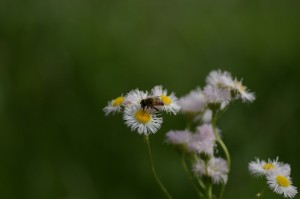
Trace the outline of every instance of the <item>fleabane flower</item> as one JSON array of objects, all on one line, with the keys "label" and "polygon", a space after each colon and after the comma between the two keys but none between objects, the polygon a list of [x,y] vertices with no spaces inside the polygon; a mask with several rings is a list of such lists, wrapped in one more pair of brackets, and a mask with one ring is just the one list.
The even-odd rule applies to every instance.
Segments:
[{"label": "fleabane flower", "polygon": [[222,88],[231,88],[233,85],[233,81],[232,77],[230,73],[226,71],[216,70],[214,70],[209,73],[206,79],[206,83],[209,85],[212,85],[213,87]]},{"label": "fleabane flower", "polygon": [[204,111],[207,105],[207,101],[205,97],[205,96],[200,88],[198,88],[196,89],[191,91],[186,95],[182,97],[178,100],[178,103],[181,107],[181,112],[186,113],[199,113]]},{"label": "fleabane flower", "polygon": [[231,94],[230,90],[223,88],[221,88],[215,87],[211,85],[208,85],[204,87],[204,91],[203,91],[205,96],[208,103],[213,104],[220,104],[220,108],[222,109],[224,108],[230,103],[231,99]]},{"label": "fleabane flower", "polygon": [[276,160],[270,160],[270,158],[267,162],[263,160],[260,161],[259,158],[256,158],[256,161],[254,161],[250,162],[248,168],[249,168],[249,172],[255,176],[259,177],[260,176],[271,174],[274,172],[276,172],[280,171],[280,172],[285,174],[286,175],[290,175],[290,170],[291,172],[290,166],[289,164],[285,164],[281,162],[278,161],[278,158],[274,159]]},{"label": "fleabane flower", "polygon": [[167,94],[167,90],[162,88],[162,86],[158,85],[160,86],[155,86],[151,91],[152,96],[155,97],[159,97],[161,101],[162,101],[164,105],[161,107],[163,111],[165,111],[169,113],[172,113],[176,115],[179,111],[180,110],[180,106],[177,103],[177,98],[174,93],[172,93],[169,95]]},{"label": "fleabane flower", "polygon": [[189,150],[196,153],[200,154],[201,153],[208,155],[213,155],[214,148],[215,144],[215,138],[216,140],[211,124],[204,124],[198,127],[197,127],[196,131],[193,135],[192,133],[192,138],[189,143],[188,146]]},{"label": "fleabane flower", "polygon": [[187,148],[192,139],[192,133],[190,131],[186,130],[180,130],[174,131],[172,130],[167,133],[166,134],[166,142],[176,146],[182,147],[180,148],[184,151],[187,151]]},{"label": "fleabane flower", "polygon": [[125,107],[123,118],[125,122],[126,125],[131,128],[132,131],[136,131],[140,134],[143,134],[148,135],[151,133],[156,133],[161,126],[163,119],[151,109],[144,110],[138,105],[134,106],[131,106]]},{"label": "fleabane flower", "polygon": [[267,183],[272,190],[278,194],[280,194],[287,198],[292,198],[298,193],[296,187],[292,185],[292,182],[290,176],[278,171],[275,172],[267,175]]},{"label": "fleabane flower", "polygon": [[107,116],[112,113],[113,114],[119,112],[123,111],[122,110],[122,106],[124,105],[125,98],[122,96],[120,96],[116,98],[110,101],[109,101],[107,106],[103,108],[103,112],[104,111],[106,116]]},{"label": "fleabane flower", "polygon": [[227,161],[222,158],[214,157],[210,158],[207,163],[201,159],[196,162],[193,167],[193,170],[195,174],[201,176],[205,176],[210,177],[213,183],[216,184],[221,184],[219,183],[225,184],[227,183],[228,175],[229,170],[228,167]]},{"label": "fleabane flower", "polygon": [[148,92],[142,91],[141,91],[138,89],[133,89],[135,90],[131,90],[128,94],[127,92],[125,99],[126,99],[124,102],[125,105],[129,106],[133,105],[134,106],[139,106],[141,101],[142,100],[147,98],[148,96]]},{"label": "fleabane flower", "polygon": [[253,92],[249,92],[247,88],[247,87],[242,84],[242,81],[234,80],[234,82],[232,88],[233,89],[237,99],[241,99],[244,102],[253,102],[255,99],[255,94]]}]

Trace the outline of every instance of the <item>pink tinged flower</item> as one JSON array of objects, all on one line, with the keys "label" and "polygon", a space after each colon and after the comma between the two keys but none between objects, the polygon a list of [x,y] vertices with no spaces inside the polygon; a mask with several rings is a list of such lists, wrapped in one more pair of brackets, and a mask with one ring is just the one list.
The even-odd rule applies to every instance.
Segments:
[{"label": "pink tinged flower", "polygon": [[191,91],[186,95],[182,97],[178,100],[178,103],[181,107],[181,112],[186,113],[196,113],[203,112],[207,106],[207,101],[205,97],[205,96],[200,88],[198,88],[196,89]]},{"label": "pink tinged flower", "polygon": [[196,133],[192,135],[192,138],[189,144],[188,145],[188,149],[193,152],[200,154],[201,153],[208,155],[213,155],[214,148],[215,144],[215,137],[211,124],[204,124],[201,126],[197,127],[196,132]]},{"label": "pink tinged flower", "polygon": [[229,72],[225,71],[217,70],[215,70],[210,72],[206,79],[206,83],[209,85],[212,85],[213,87],[222,88],[231,88],[233,84],[233,80],[231,74]]},{"label": "pink tinged flower", "polygon": [[212,182],[215,184],[221,184],[219,183],[225,184],[227,183],[228,175],[229,170],[228,167],[227,161],[222,158],[220,158],[212,157],[206,164],[205,161],[201,159],[197,160],[197,161],[193,166],[193,170],[195,174],[201,177],[203,176],[207,176],[211,178]]},{"label": "pink tinged flower", "polygon": [[166,141],[174,145],[188,145],[192,138],[192,134],[191,132],[187,130],[176,131],[170,130],[166,135]]},{"label": "pink tinged flower", "polygon": [[204,93],[208,103],[213,104],[219,104],[221,105],[221,109],[223,108],[230,103],[231,99],[231,95],[230,90],[221,88],[218,88],[211,85],[208,85],[204,87]]}]

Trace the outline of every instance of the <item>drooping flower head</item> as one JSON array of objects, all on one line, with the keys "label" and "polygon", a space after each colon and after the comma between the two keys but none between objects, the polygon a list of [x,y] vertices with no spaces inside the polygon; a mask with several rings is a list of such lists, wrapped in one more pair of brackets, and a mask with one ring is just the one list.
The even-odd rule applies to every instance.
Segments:
[{"label": "drooping flower head", "polygon": [[172,113],[176,115],[179,111],[180,110],[180,106],[177,103],[177,98],[174,93],[172,93],[169,95],[167,94],[167,90],[162,88],[162,86],[158,85],[160,86],[155,86],[151,91],[152,96],[157,97],[159,97],[161,101],[162,101],[164,105],[161,107],[163,111],[165,111],[169,113]]},{"label": "drooping flower head", "polygon": [[120,112],[121,112],[124,105],[125,98],[122,96],[120,96],[108,102],[108,104],[105,108],[104,106],[103,112],[104,111],[106,116],[107,116],[112,113],[113,114]]},{"label": "drooping flower head", "polygon": [[205,176],[210,177],[213,183],[216,184],[221,184],[219,183],[225,184],[227,183],[229,168],[228,170],[228,165],[226,161],[223,158],[213,157],[211,159],[210,158],[206,164],[205,161],[201,159],[200,159],[194,164],[193,169],[194,173],[197,175],[201,176]]},{"label": "drooping flower head", "polygon": [[124,119],[126,125],[131,128],[132,131],[136,131],[140,134],[144,134],[147,135],[151,133],[156,133],[160,127],[163,121],[163,119],[151,109],[144,110],[139,106],[130,106],[125,108],[124,113],[123,119]]},{"label": "drooping flower head", "polygon": [[211,124],[204,124],[201,126],[197,127],[196,132],[192,135],[192,139],[191,139],[189,144],[188,147],[190,151],[200,154],[202,153],[208,155],[213,155],[215,143],[215,138],[216,140]]},{"label": "drooping flower head", "polygon": [[194,114],[199,113],[204,111],[207,106],[207,101],[205,97],[205,96],[200,88],[198,88],[196,89],[191,91],[186,95],[182,97],[178,100],[178,103],[181,107],[181,112],[186,113],[192,113]]},{"label": "drooping flower head", "polygon": [[221,88],[215,87],[211,85],[208,85],[204,87],[204,93],[208,103],[211,104],[215,104],[220,105],[221,109],[225,108],[230,102],[231,100],[231,95],[230,90],[223,88]]},{"label": "drooping flower head", "polygon": [[186,130],[180,130],[174,131],[172,130],[167,133],[166,134],[166,142],[179,147],[183,152],[187,152],[188,150],[188,146],[192,139],[192,133],[190,131]]}]

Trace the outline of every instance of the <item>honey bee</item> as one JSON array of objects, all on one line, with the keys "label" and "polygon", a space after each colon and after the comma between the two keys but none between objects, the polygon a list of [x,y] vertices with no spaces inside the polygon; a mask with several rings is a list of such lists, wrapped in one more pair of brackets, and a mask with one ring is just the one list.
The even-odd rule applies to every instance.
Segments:
[{"label": "honey bee", "polygon": [[146,111],[148,108],[152,108],[156,110],[156,111],[160,111],[154,106],[163,106],[164,104],[159,97],[155,96],[157,97],[149,97],[145,99],[142,99],[140,103],[142,109],[145,110],[146,107]]}]

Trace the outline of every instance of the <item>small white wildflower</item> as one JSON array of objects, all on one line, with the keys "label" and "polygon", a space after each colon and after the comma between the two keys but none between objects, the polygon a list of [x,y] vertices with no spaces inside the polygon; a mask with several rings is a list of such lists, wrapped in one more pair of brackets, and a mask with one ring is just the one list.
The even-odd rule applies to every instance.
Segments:
[{"label": "small white wildflower", "polygon": [[267,162],[263,160],[260,161],[259,158],[256,158],[256,161],[254,161],[250,162],[248,167],[251,174],[258,177],[264,175],[271,174],[271,173],[279,170],[283,172],[284,174],[289,175],[291,170],[290,167],[290,165],[286,164],[283,163],[278,161],[278,158],[274,160],[270,160],[270,158]]},{"label": "small white wildflower", "polygon": [[231,100],[231,94],[229,90],[228,89],[218,88],[211,85],[208,85],[204,87],[204,91],[203,91],[205,95],[208,102],[208,103],[215,104],[219,104],[221,105],[221,109],[225,108],[226,104],[227,106]]},{"label": "small white wildflower", "polygon": [[174,145],[180,145],[187,146],[189,142],[190,142],[192,138],[192,134],[191,132],[187,130],[176,131],[170,130],[166,135],[166,141]]},{"label": "small white wildflower", "polygon": [[186,113],[198,113],[204,111],[207,105],[207,102],[205,97],[201,89],[199,88],[196,89],[191,91],[186,95],[182,97],[178,100],[178,103],[181,107],[181,112]]},{"label": "small white wildflower", "polygon": [[208,124],[204,124],[201,126],[197,127],[196,132],[196,133],[192,135],[192,138],[189,144],[188,145],[189,150],[196,153],[202,153],[208,155],[213,155],[214,148],[215,144],[215,136],[212,127],[212,125]]},{"label": "small white wildflower", "polygon": [[246,85],[245,87],[242,83],[242,81],[235,80],[233,84],[233,87],[232,88],[235,92],[237,96],[235,97],[238,99],[242,99],[243,102],[253,102],[255,99],[255,94],[251,92],[248,91]]},{"label": "small white wildflower", "polygon": [[193,172],[197,175],[201,177],[205,175],[206,175],[206,164],[204,160],[200,159],[198,159],[193,165]]},{"label": "small white wildflower", "polygon": [[200,176],[209,176],[214,184],[218,184],[222,183],[225,184],[227,183],[228,175],[229,170],[228,167],[227,161],[222,158],[220,158],[212,157],[207,163],[206,165],[203,160],[199,160],[194,164],[193,169],[194,173]]},{"label": "small white wildflower", "polygon": [[231,88],[233,84],[233,80],[230,73],[226,71],[222,72],[224,71],[219,70],[215,70],[210,72],[206,79],[206,81],[208,85],[212,85],[213,87],[222,88]]},{"label": "small white wildflower", "polygon": [[153,110],[149,109],[148,110],[144,110],[139,106],[128,106],[130,107],[125,107],[123,119],[125,120],[125,124],[129,127],[130,127],[132,131],[136,131],[140,134],[144,134],[147,135],[151,133],[156,133],[161,126],[163,119],[156,114],[155,114]]},{"label": "small white wildflower", "polygon": [[104,111],[106,116],[112,113],[115,114],[113,113],[121,112],[122,110],[122,105],[124,105],[125,98],[122,96],[120,96],[108,102],[108,104],[105,108],[104,106],[103,112]]},{"label": "small white wildflower", "polygon": [[169,95],[167,94],[167,90],[165,90],[159,85],[160,86],[156,86],[151,90],[151,94],[156,97],[160,97],[161,101],[165,104],[162,106],[162,110],[168,112],[168,113],[172,113],[176,115],[179,111],[180,110],[180,106],[177,103],[177,98],[174,93],[172,93]]},{"label": "small white wildflower", "polygon": [[141,91],[138,89],[133,89],[135,90],[131,90],[128,94],[127,92],[125,99],[126,99],[124,102],[125,105],[130,105],[139,106],[142,99],[146,99],[148,97],[148,93],[143,91]]},{"label": "small white wildflower", "polygon": [[287,175],[284,174],[279,171],[267,175],[267,183],[272,190],[278,194],[282,194],[284,197],[289,198],[293,198],[298,192],[297,193],[297,188],[294,186],[292,184],[291,178]]}]

